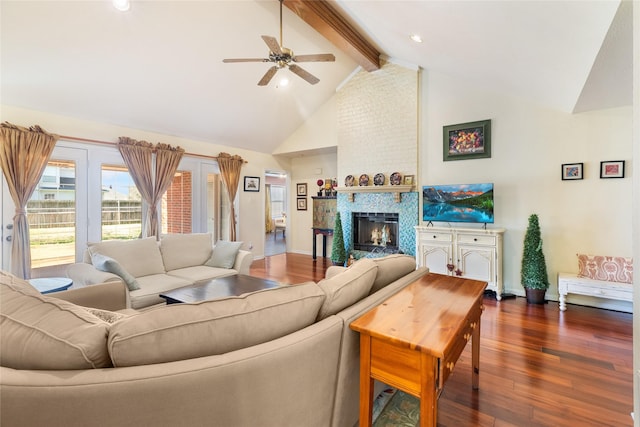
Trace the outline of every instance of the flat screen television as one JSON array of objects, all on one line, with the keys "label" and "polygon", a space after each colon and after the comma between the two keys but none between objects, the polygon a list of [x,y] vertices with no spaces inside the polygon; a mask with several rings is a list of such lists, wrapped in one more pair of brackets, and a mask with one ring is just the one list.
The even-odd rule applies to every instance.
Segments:
[{"label": "flat screen television", "polygon": [[494,223],[494,208],[493,183],[441,185],[423,186],[423,221],[476,223]]}]

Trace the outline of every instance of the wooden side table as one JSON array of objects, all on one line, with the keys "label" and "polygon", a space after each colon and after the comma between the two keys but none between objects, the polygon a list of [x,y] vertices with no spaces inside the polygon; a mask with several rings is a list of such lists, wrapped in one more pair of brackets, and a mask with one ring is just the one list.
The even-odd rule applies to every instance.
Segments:
[{"label": "wooden side table", "polygon": [[466,346],[468,340],[472,338],[472,386],[476,390],[479,386],[480,317],[484,308],[482,301],[487,283],[463,278],[430,273],[405,288],[352,323],[350,328],[360,333],[360,426],[371,426],[372,420],[371,414],[373,382],[376,379],[420,398],[420,426],[437,426],[437,400],[460,355]]},{"label": "wooden side table", "polygon": [[39,278],[29,279],[28,282],[41,293],[44,294],[52,293],[67,290],[73,283],[72,279],[64,277],[52,277],[50,278]]}]

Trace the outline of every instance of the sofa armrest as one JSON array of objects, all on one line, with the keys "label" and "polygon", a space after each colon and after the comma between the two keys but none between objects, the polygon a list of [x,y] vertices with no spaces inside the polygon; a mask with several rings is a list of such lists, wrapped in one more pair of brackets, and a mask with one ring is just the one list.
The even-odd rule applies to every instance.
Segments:
[{"label": "sofa armrest", "polygon": [[121,278],[115,274],[101,271],[96,269],[93,265],[85,263],[77,263],[67,266],[66,275],[73,280],[73,287],[80,287],[108,282],[123,282]]},{"label": "sofa armrest", "polygon": [[250,267],[253,261],[253,257],[250,251],[243,250],[239,250],[234,263],[233,269],[234,269],[240,274],[250,275]]},{"label": "sofa armrest", "polygon": [[95,308],[112,311],[122,310],[128,308],[128,301],[129,293],[125,284],[120,281],[114,281],[99,284],[71,289],[51,294],[50,296],[70,302],[81,306]]}]

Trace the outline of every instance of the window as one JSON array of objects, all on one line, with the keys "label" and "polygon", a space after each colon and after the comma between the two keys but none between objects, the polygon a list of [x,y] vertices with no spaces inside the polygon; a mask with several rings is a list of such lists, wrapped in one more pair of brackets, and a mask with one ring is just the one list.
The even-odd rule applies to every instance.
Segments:
[{"label": "window", "polygon": [[272,184],[270,187],[271,203],[271,214],[272,218],[281,218],[286,211],[285,196],[285,186],[276,185]]},{"label": "window", "polygon": [[76,194],[74,188],[63,188],[57,184],[57,177],[63,175],[75,180],[76,166],[74,161],[51,160],[47,165],[43,175],[27,204],[27,215],[30,231],[30,243],[32,262],[32,268],[36,268],[67,263],[75,262],[76,220]]},{"label": "window", "polygon": [[102,165],[101,188],[101,240],[128,239],[134,239],[140,237],[142,230],[142,198],[126,167],[117,165]]}]

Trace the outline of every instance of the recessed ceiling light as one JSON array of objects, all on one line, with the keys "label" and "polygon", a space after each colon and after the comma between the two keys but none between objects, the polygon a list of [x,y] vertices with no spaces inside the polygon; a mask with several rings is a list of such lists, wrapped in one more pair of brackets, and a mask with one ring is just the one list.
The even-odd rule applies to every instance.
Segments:
[{"label": "recessed ceiling light", "polygon": [[418,43],[422,43],[423,41],[420,35],[416,34],[412,34],[411,36],[410,34],[410,39],[415,42]]},{"label": "recessed ceiling light", "polygon": [[113,5],[117,10],[122,11],[128,11],[130,8],[130,1],[128,0],[112,0],[113,4]]}]

